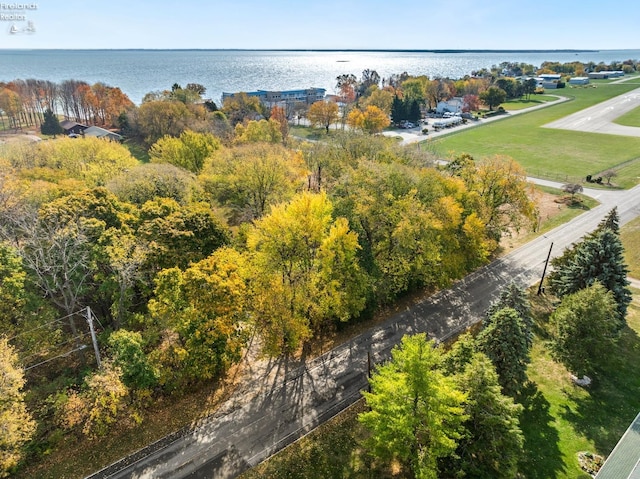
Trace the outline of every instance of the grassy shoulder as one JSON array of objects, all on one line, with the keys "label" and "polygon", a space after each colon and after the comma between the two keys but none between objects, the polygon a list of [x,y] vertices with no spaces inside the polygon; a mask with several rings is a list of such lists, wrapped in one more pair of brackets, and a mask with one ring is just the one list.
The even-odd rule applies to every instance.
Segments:
[{"label": "grassy shoulder", "polygon": [[532,107],[542,105],[546,103],[558,100],[557,96],[547,95],[534,95],[527,99],[513,99],[505,102],[500,105],[507,111],[514,111]]},{"label": "grassy shoulder", "polygon": [[640,127],[640,107],[638,107],[617,118],[614,122],[621,125],[635,127]]},{"label": "grassy shoulder", "polygon": [[626,262],[629,267],[629,275],[634,278],[640,279],[640,218],[637,218],[628,223],[621,228],[621,238],[623,242],[625,251],[625,258]]},{"label": "grassy shoulder", "polygon": [[633,173],[639,162],[640,138],[598,134],[542,128],[545,124],[634,89],[638,85],[621,83],[603,85],[587,89],[565,89],[562,93],[572,100],[513,117],[505,116],[502,120],[489,123],[478,128],[469,129],[432,140],[432,146],[439,155],[450,156],[468,153],[477,158],[498,154],[510,155],[531,174],[536,176],[575,182],[582,181],[586,175],[593,175],[624,164],[618,171],[617,183],[626,188],[638,183]]}]

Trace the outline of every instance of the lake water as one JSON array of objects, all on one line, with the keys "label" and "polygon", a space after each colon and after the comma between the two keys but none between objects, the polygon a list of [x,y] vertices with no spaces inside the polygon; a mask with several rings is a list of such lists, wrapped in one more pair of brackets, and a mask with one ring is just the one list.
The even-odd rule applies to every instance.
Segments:
[{"label": "lake water", "polygon": [[168,89],[174,84],[200,83],[207,88],[206,96],[219,103],[222,92],[300,89],[312,87],[325,88],[329,94],[334,92],[337,75],[353,73],[359,78],[364,69],[376,70],[382,77],[407,72],[412,75],[422,75],[460,78],[474,70],[491,67],[505,61],[529,63],[538,66],[545,61],[569,62],[574,61],[605,63],[630,59],[640,59],[640,50],[608,50],[593,52],[547,52],[543,53],[499,52],[477,53],[385,52],[247,51],[193,50],[186,51],[166,50],[0,50],[0,81],[31,78],[42,79],[58,82],[69,79],[83,80],[92,83],[100,81],[112,86],[120,87],[135,103],[139,103],[146,93],[155,90]]}]

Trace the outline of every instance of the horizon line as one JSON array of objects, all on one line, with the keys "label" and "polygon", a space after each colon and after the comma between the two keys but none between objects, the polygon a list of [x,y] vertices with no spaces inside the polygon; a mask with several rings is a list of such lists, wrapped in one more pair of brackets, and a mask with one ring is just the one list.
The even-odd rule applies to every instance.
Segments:
[{"label": "horizon line", "polygon": [[368,49],[346,48],[342,49],[336,48],[0,48],[0,51],[243,51],[272,52],[368,52],[429,53],[592,53],[604,51],[629,51],[638,50],[633,48],[615,49],[571,49],[567,48],[551,49]]}]

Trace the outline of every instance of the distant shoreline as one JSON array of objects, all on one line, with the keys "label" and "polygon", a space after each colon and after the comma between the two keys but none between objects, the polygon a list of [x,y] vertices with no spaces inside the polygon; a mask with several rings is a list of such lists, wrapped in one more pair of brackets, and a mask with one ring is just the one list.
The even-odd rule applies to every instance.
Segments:
[{"label": "distant shoreline", "polygon": [[440,54],[473,53],[591,53],[605,51],[617,51],[634,50],[632,49],[623,49],[619,50],[613,49],[602,50],[594,49],[509,49],[505,50],[485,49],[239,49],[241,48],[215,49],[189,48],[177,49],[124,48],[109,49],[90,49],[28,48],[21,49],[11,48],[0,48],[0,51],[62,51],[73,52],[120,51],[148,51],[152,52],[183,51],[244,52],[332,52],[341,53],[339,52],[359,53],[432,53]]}]

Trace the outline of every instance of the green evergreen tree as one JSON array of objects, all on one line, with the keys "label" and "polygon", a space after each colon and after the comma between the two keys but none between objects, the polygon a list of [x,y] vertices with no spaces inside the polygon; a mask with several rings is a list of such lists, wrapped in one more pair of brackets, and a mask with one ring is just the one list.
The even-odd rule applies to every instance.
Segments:
[{"label": "green evergreen tree", "polygon": [[618,235],[610,227],[601,227],[567,253],[567,257],[553,262],[554,270],[549,276],[549,284],[553,292],[560,297],[574,293],[589,286],[598,280],[608,290],[612,292],[618,306],[619,324],[620,329],[625,325],[624,320],[628,306],[631,301],[631,293],[628,287],[629,283],[627,277],[628,270],[624,260],[622,243]]},{"label": "green evergreen tree", "polygon": [[457,389],[452,378],[445,377],[439,367],[442,354],[424,334],[413,336],[404,336],[401,346],[393,348],[391,361],[378,368],[370,381],[372,393],[363,392],[370,410],[360,414],[359,419],[371,432],[369,446],[376,457],[389,461],[395,459],[410,467],[416,477],[434,479],[438,477],[438,459],[453,453],[461,436],[461,424],[466,418],[463,406],[466,396]]},{"label": "green evergreen tree", "polygon": [[607,291],[602,284],[596,282],[591,286],[564,297],[560,305],[552,315],[550,319],[552,340],[551,345],[554,356],[572,372],[579,376],[591,371],[595,366],[596,362],[607,355],[616,338],[619,322],[616,317],[617,304],[611,291]]},{"label": "green evergreen tree", "polygon": [[392,103],[391,112],[391,119],[394,124],[398,124],[402,121],[407,119],[405,104],[398,96],[395,96]]},{"label": "green evergreen tree", "polygon": [[597,231],[607,228],[614,232],[614,233],[619,235],[620,230],[619,223],[619,217],[617,207],[614,207],[608,214],[599,224]]},{"label": "green evergreen tree", "polygon": [[513,399],[502,394],[497,374],[489,358],[481,353],[476,353],[461,374],[456,376],[456,382],[461,390],[467,394],[465,409],[468,419],[463,423],[466,433],[459,443],[454,458],[444,460],[442,468],[444,477],[450,477],[484,479],[510,479],[516,476],[518,462],[523,450],[524,441],[519,421],[519,415],[523,409],[521,405],[514,403]]},{"label": "green evergreen tree", "polygon": [[45,135],[53,135],[55,139],[57,134],[62,134],[64,131],[57,117],[50,108],[44,111],[44,118],[43,122],[41,126],[41,133]]},{"label": "green evergreen tree", "polygon": [[477,346],[479,351],[485,353],[491,360],[495,367],[499,377],[499,381],[503,388],[504,393],[513,396],[519,392],[527,379],[526,372],[527,366],[530,361],[530,343],[526,334],[526,327],[518,312],[510,307],[496,311],[490,319],[489,324],[477,337]]},{"label": "green evergreen tree", "polygon": [[415,100],[411,100],[410,104],[408,106],[408,120],[416,124],[418,124],[421,118],[421,113],[419,103]]},{"label": "green evergreen tree", "polygon": [[498,298],[489,308],[486,312],[486,317],[483,323],[485,328],[487,327],[495,313],[500,310],[506,308],[510,308],[514,309],[522,320],[525,327],[525,334],[530,348],[533,341],[533,319],[531,313],[531,307],[524,288],[511,282],[507,287],[502,290]]}]

